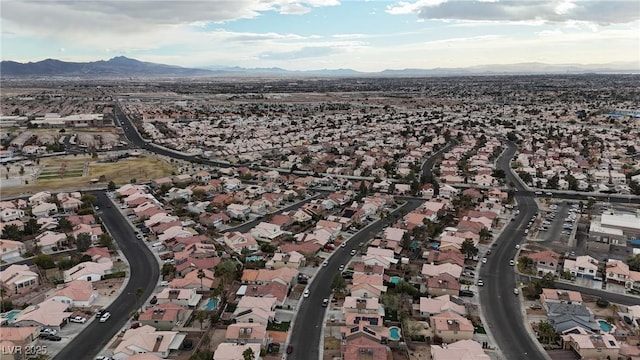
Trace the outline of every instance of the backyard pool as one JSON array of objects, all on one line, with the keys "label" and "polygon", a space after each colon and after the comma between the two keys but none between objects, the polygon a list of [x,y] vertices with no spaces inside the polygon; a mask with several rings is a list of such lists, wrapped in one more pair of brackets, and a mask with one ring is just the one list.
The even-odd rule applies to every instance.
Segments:
[{"label": "backyard pool", "polygon": [[394,284],[398,284],[400,282],[401,278],[397,276],[393,276],[390,278],[390,282]]},{"label": "backyard pool", "polygon": [[605,320],[597,320],[601,329],[604,333],[610,333],[616,327],[612,325]]},{"label": "backyard pool", "polygon": [[6,320],[8,324],[12,323],[14,318],[20,314],[21,310],[11,310],[11,311],[4,313],[3,312],[0,316],[2,318],[3,322]]},{"label": "backyard pool", "polygon": [[400,340],[401,336],[400,335],[400,328],[396,327],[397,326],[393,326],[389,328],[389,340],[396,341]]},{"label": "backyard pool", "polygon": [[210,298],[208,301],[202,308],[204,310],[212,311],[213,310],[217,307],[218,299],[214,298]]}]

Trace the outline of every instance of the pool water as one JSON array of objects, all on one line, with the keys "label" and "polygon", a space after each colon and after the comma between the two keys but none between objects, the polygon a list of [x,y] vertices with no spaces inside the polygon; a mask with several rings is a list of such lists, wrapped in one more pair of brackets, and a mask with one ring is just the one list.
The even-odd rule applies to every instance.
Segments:
[{"label": "pool water", "polygon": [[606,333],[608,333],[611,331],[612,327],[607,321],[603,320],[598,320],[599,325],[602,331]]},{"label": "pool water", "polygon": [[400,339],[400,328],[394,326],[389,328],[389,339],[395,341],[396,341]]},{"label": "pool water", "polygon": [[11,310],[11,311],[1,314],[1,317],[7,320],[8,323],[12,323],[14,318],[19,315],[21,311],[19,310]]},{"label": "pool water", "polygon": [[217,304],[218,300],[213,298],[212,298],[208,300],[208,301],[203,307],[204,310],[214,310],[217,306]]},{"label": "pool water", "polygon": [[398,284],[400,282],[401,278],[397,276],[394,276],[390,278],[390,282],[394,284]]}]

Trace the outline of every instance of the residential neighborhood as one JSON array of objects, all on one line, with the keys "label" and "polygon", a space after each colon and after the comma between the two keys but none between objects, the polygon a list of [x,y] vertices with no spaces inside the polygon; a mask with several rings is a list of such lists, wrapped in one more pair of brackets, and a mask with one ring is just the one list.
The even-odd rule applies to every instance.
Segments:
[{"label": "residential neighborhood", "polygon": [[[571,89],[574,79],[568,75],[545,87],[519,77],[511,83],[501,78],[388,80],[328,80],[334,88],[318,100],[291,84],[272,83],[274,87],[241,91],[225,87],[216,95],[204,93],[208,85],[195,83],[204,95],[182,94],[181,84],[168,82],[164,92],[146,86],[103,84],[112,96],[96,96],[90,102],[105,113],[76,113],[80,108],[46,109],[23,96],[6,95],[17,115],[3,116],[2,198],[0,202],[2,314],[0,330],[1,346],[45,346],[49,358],[64,356],[87,334],[112,334],[91,354],[106,359],[135,359],[144,354],[150,359],[302,359],[318,357],[325,359],[503,359],[516,351],[500,345],[507,331],[492,323],[491,309],[513,306],[517,312],[504,321],[518,321],[533,347],[553,359],[634,359],[640,357],[640,207],[639,117],[634,115],[634,87],[623,77],[599,76],[582,80],[595,88],[619,87],[618,102],[603,104]],[[145,259],[145,276],[160,274],[136,288],[128,285]],[[512,95],[490,95],[495,80],[513,91]],[[546,100],[544,107],[521,100],[535,95]],[[70,89],[69,97],[85,95],[86,89]],[[555,94],[566,91],[571,101],[555,99]],[[131,312],[115,313],[120,300]],[[50,101],[67,105],[65,95]],[[419,96],[404,87],[422,89]],[[145,162],[162,165],[141,169]],[[500,272],[488,271],[499,262]],[[508,272],[509,282],[499,283]]]}]

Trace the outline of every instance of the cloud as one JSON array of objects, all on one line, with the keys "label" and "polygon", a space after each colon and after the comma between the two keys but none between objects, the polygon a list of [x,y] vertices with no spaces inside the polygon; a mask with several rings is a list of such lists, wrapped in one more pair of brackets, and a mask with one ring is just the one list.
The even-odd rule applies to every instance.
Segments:
[{"label": "cloud", "polygon": [[310,46],[309,47],[305,47],[296,50],[283,52],[265,52],[259,55],[259,58],[265,60],[293,60],[305,58],[310,58],[323,57],[341,52],[339,48],[324,46]]},{"label": "cloud", "polygon": [[605,25],[617,23],[627,23],[640,20],[640,3],[636,0],[553,0],[537,0],[525,1],[511,0],[490,2],[486,1],[463,1],[459,0],[443,1],[430,1],[420,0],[413,3],[400,2],[387,8],[387,13],[394,14],[416,13],[420,19],[460,20],[501,21],[532,21],[541,20],[551,23],[558,23],[570,21],[585,21]]}]

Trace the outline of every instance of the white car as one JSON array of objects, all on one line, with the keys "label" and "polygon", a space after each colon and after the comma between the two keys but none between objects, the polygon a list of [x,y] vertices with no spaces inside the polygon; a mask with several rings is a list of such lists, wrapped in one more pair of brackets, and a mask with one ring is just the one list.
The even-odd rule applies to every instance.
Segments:
[{"label": "white car", "polygon": [[509,263],[510,266],[514,266],[515,265],[515,261],[514,260],[510,260]]},{"label": "white car", "polygon": [[354,249],[355,250],[351,250],[350,254],[351,256],[355,256],[356,254],[356,250]]},{"label": "white car", "polygon": [[482,279],[478,279],[477,284],[477,286],[483,286],[484,284],[483,280]]},{"label": "white car", "polygon": [[74,316],[76,317],[69,318],[69,320],[70,322],[83,324],[86,323],[87,319],[81,316]]},{"label": "white car", "polygon": [[99,322],[103,323],[107,321],[110,317],[111,316],[110,312],[105,312],[101,317],[99,320]]},{"label": "white car", "polygon": [[309,298],[310,290],[308,288],[306,289],[305,290],[303,294],[303,297],[307,298],[308,296]]},{"label": "white car", "polygon": [[516,244],[515,247],[516,249],[520,249],[520,245],[518,244]]},{"label": "white car", "polygon": [[519,293],[519,289],[518,288],[514,288],[513,292],[514,292],[515,295],[518,295]]},{"label": "white car", "polygon": [[485,264],[483,263],[487,263],[487,258],[485,257],[482,258],[482,263]]}]

